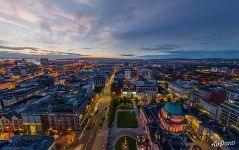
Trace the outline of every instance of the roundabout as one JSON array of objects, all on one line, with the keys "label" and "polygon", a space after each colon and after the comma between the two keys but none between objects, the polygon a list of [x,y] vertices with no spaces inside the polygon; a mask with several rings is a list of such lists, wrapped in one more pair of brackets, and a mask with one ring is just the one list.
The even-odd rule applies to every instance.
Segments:
[{"label": "roundabout", "polygon": [[123,149],[132,150],[136,150],[136,141],[133,137],[127,136],[120,136],[122,137],[118,138],[115,144],[115,150],[125,150]]}]

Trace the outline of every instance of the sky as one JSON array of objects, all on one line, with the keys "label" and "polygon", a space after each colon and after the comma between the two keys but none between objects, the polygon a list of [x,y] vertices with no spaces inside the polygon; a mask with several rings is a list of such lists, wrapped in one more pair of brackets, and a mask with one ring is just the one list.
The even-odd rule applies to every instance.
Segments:
[{"label": "sky", "polygon": [[121,58],[140,58],[144,59],[171,58],[239,58],[239,0],[137,0],[20,0],[0,0],[0,58],[38,58],[42,57],[55,58],[76,58],[80,57]]}]

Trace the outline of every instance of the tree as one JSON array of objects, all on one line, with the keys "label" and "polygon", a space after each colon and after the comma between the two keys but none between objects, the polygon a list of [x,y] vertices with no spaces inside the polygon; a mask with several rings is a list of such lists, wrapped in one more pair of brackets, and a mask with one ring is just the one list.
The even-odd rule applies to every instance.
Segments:
[{"label": "tree", "polygon": [[163,104],[165,102],[163,98],[160,99],[160,104]]},{"label": "tree", "polygon": [[129,98],[127,98],[127,103],[130,104],[131,103],[131,99]]},{"label": "tree", "polygon": [[127,101],[127,99],[124,95],[123,100],[124,105],[126,105]]},{"label": "tree", "polygon": [[183,103],[187,101],[187,98],[185,97],[180,97],[178,100],[178,102]]},{"label": "tree", "polygon": [[168,103],[169,102],[173,99],[171,99],[171,95],[167,95],[166,100],[167,98]]},{"label": "tree", "polygon": [[115,108],[117,107],[118,103],[119,102],[115,99],[113,99],[112,102],[112,107]]},{"label": "tree", "polygon": [[140,109],[141,105],[137,105],[137,108]]},{"label": "tree", "polygon": [[135,97],[134,102],[135,100],[136,105],[138,105],[139,101],[138,97]]},{"label": "tree", "polygon": [[123,99],[121,98],[119,99],[120,103],[123,103]]},{"label": "tree", "polygon": [[3,132],[4,132],[2,128],[0,130],[0,138],[2,136]]},{"label": "tree", "polygon": [[165,88],[168,89],[168,83],[165,82]]},{"label": "tree", "polygon": [[112,99],[109,106],[108,115],[108,127],[112,127],[112,122],[113,124],[115,116],[116,112],[116,109],[118,105],[118,100],[116,99]]},{"label": "tree", "polygon": [[151,105],[152,104],[156,103],[156,101],[153,97],[150,101]]}]

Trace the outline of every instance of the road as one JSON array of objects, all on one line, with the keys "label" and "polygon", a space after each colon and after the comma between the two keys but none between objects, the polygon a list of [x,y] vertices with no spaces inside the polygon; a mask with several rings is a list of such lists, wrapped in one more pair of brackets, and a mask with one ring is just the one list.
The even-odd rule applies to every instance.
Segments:
[{"label": "road", "polygon": [[74,148],[72,149],[77,150],[91,150],[92,147],[98,130],[99,125],[102,119],[102,118],[106,116],[107,109],[106,109],[109,105],[111,98],[111,84],[114,78],[114,72],[113,74],[109,80],[106,84],[104,89],[102,93],[101,92],[101,96],[97,101],[96,107],[97,106],[98,106],[98,110],[89,120],[86,126],[83,130],[81,134],[79,135],[78,140],[77,146]]},{"label": "road", "polygon": [[[137,118],[138,126],[139,124],[138,128],[118,128],[117,125],[117,119],[114,120],[113,125],[112,129],[111,127],[111,132],[109,136],[108,146],[108,150],[109,149],[111,150],[115,148],[115,144],[117,140],[121,137],[125,136],[129,136],[136,139],[137,137],[137,135],[142,135],[143,133],[143,127],[141,126],[139,118],[140,116],[138,108],[134,107],[134,109],[132,110],[117,110],[118,113],[120,111],[127,111],[131,112],[131,111],[135,112]],[[116,114],[115,118],[117,118],[118,114],[117,112]]]},{"label": "road", "polygon": [[190,137],[193,142],[193,144],[198,146],[204,150],[208,150],[212,149],[209,144],[208,146],[208,143],[204,142],[197,138],[193,138],[198,136],[196,134],[191,128],[187,128],[190,130],[187,131],[187,135]]}]

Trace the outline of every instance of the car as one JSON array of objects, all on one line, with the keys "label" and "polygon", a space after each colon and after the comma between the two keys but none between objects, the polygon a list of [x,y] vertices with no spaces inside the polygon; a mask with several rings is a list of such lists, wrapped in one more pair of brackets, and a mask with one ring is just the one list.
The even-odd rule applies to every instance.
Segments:
[{"label": "car", "polygon": [[197,145],[194,145],[192,149],[193,150],[202,150],[202,148]]},{"label": "car", "polygon": [[191,135],[191,137],[195,140],[198,138],[194,135]]}]

